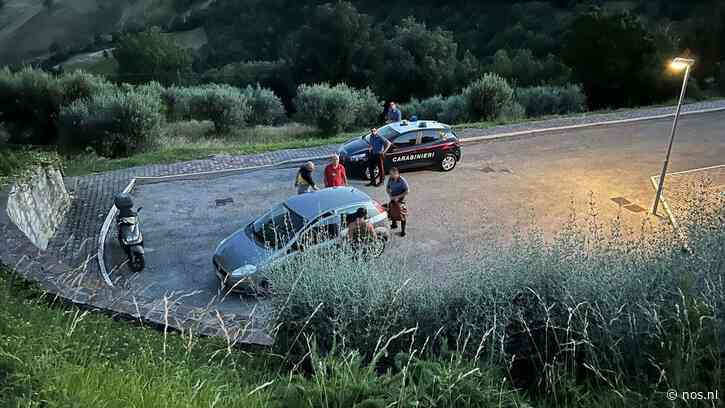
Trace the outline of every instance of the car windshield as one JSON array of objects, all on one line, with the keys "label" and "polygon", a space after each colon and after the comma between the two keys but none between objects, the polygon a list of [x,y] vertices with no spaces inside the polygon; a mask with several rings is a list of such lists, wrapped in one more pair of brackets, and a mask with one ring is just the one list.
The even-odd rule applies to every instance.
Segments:
[{"label": "car windshield", "polygon": [[305,219],[301,216],[288,208],[284,204],[280,204],[272,209],[263,216],[252,223],[252,231],[255,238],[258,242],[275,249],[280,249],[292,239],[295,235],[305,225]]},{"label": "car windshield", "polygon": [[[396,130],[389,126],[388,126],[383,127],[378,129],[378,134],[388,140],[392,139],[399,134]],[[367,134],[364,138],[369,144],[370,138],[370,134]]]}]

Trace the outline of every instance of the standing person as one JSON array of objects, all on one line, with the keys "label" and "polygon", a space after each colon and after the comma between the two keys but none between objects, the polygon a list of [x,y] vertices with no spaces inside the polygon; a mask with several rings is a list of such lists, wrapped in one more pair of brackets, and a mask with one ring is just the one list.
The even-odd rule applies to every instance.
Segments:
[{"label": "standing person", "polygon": [[397,106],[395,102],[390,102],[389,108],[387,113],[386,122],[387,123],[389,123],[398,122],[402,120],[402,115],[401,111],[397,108]]},{"label": "standing person", "polygon": [[[385,175],[384,168],[384,155],[392,145],[391,142],[379,134],[377,128],[372,128],[369,143],[368,167],[370,174],[370,182],[367,186],[377,186],[383,184]],[[376,182],[375,172],[376,167],[379,172],[379,182]]]},{"label": "standing person", "polygon": [[392,167],[390,170],[390,175],[387,182],[386,190],[389,195],[390,199],[388,206],[388,214],[392,222],[391,229],[396,229],[398,221],[401,223],[401,231],[399,235],[402,237],[406,237],[406,227],[408,211],[405,203],[405,199],[409,191],[409,186],[407,182],[400,174],[398,168]]},{"label": "standing person", "polygon": [[356,211],[351,222],[348,225],[348,233],[347,238],[353,250],[364,252],[370,244],[377,239],[373,224],[367,219],[367,209],[363,207],[359,207]]},{"label": "standing person", "polygon": [[324,182],[326,187],[331,187],[346,186],[347,182],[346,171],[344,165],[340,164],[339,157],[335,152],[331,157],[331,163],[327,165],[324,171]]},{"label": "standing person", "polygon": [[313,162],[309,161],[302,165],[297,173],[294,185],[297,189],[298,194],[302,194],[318,190],[318,188],[312,177],[312,173],[315,171],[315,166]]}]

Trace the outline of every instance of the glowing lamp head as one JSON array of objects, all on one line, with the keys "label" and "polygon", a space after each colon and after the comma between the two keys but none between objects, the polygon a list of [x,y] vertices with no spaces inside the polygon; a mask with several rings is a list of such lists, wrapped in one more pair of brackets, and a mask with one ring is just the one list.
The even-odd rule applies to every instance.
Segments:
[{"label": "glowing lamp head", "polygon": [[681,71],[693,65],[695,61],[696,60],[685,58],[680,58],[678,57],[673,60],[670,64],[670,68],[676,71]]}]

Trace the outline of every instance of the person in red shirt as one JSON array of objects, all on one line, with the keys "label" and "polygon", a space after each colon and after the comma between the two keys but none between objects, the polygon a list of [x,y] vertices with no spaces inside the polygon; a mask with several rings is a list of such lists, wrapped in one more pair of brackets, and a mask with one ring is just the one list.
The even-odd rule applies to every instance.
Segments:
[{"label": "person in red shirt", "polygon": [[347,180],[345,168],[339,161],[339,157],[336,153],[331,156],[331,163],[326,166],[324,173],[324,182],[326,187],[330,187],[347,186]]}]

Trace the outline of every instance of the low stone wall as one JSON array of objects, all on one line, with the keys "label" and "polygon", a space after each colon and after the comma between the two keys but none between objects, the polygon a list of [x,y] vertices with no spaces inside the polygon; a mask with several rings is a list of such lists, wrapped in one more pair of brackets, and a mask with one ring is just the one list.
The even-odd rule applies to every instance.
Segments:
[{"label": "low stone wall", "polygon": [[70,203],[70,198],[64,184],[62,175],[59,169],[52,166],[40,166],[35,168],[23,177],[14,181],[9,191],[7,205],[7,213],[10,219],[28,238],[39,249],[45,250],[51,237],[62,222]]}]

